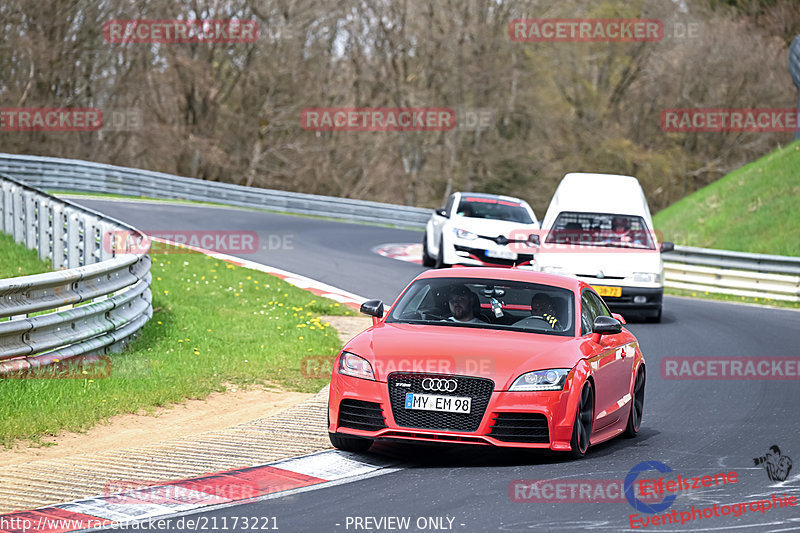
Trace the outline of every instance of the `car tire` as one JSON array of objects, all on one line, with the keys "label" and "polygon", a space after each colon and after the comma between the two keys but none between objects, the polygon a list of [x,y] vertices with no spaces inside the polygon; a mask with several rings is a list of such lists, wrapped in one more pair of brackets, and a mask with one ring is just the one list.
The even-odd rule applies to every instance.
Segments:
[{"label": "car tire", "polygon": [[354,452],[365,452],[370,448],[374,441],[373,439],[342,435],[344,434],[332,433],[329,432],[330,443],[336,448],[343,451]]},{"label": "car tire", "polygon": [[594,413],[594,399],[592,383],[587,380],[581,391],[581,395],[575,417],[572,436],[570,443],[571,447],[570,455],[574,458],[581,458],[585,456],[590,444],[590,438]]},{"label": "car tire", "polygon": [[661,322],[662,314],[663,307],[659,307],[656,313],[648,316],[646,317],[646,321],[650,323],[659,323]]},{"label": "car tire", "polygon": [[422,255],[422,265],[426,267],[433,267],[435,264],[435,259],[429,255],[428,250],[427,244],[428,240],[427,232],[423,236]]},{"label": "car tire", "polygon": [[637,372],[634,384],[630,411],[626,428],[623,435],[628,438],[633,438],[638,434],[641,424],[643,412],[645,394],[646,374],[643,365]]},{"label": "car tire", "polygon": [[444,244],[442,238],[442,242],[440,242],[439,250],[434,266],[437,269],[446,268],[448,265],[444,263]]}]

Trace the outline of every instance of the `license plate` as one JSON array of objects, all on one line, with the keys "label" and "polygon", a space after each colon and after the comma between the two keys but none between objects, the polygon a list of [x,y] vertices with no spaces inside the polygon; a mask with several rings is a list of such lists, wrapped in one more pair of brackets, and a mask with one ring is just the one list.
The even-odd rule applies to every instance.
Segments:
[{"label": "license plate", "polygon": [[405,405],[406,409],[432,411],[460,413],[469,414],[471,410],[471,398],[467,397],[446,396],[415,393],[407,393]]},{"label": "license plate", "polygon": [[609,297],[620,297],[622,293],[621,287],[605,286],[592,286],[599,295],[604,297],[608,296]]},{"label": "license plate", "polygon": [[518,256],[517,257],[517,253],[505,250],[486,250],[486,255],[487,257],[503,259],[512,260],[516,260]]}]

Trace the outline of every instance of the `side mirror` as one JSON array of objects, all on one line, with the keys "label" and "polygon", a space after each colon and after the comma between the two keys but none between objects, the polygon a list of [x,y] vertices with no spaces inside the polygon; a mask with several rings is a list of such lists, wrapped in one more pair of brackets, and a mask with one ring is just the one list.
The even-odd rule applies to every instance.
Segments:
[{"label": "side mirror", "polygon": [[435,212],[438,215],[444,217],[446,217],[446,212],[444,208],[439,208],[441,209],[436,209]]},{"label": "side mirror", "polygon": [[675,251],[674,250],[674,243],[672,242],[662,242],[661,245],[660,250],[662,253]]},{"label": "side mirror", "polygon": [[622,330],[622,325],[620,321],[615,318],[602,315],[596,317],[593,325],[592,334],[592,340],[598,344],[602,335],[613,334],[619,334]]},{"label": "side mirror", "polygon": [[616,319],[622,324],[626,324],[626,321],[622,315],[617,313],[612,313],[612,317]]},{"label": "side mirror", "polygon": [[360,312],[364,314],[379,318],[383,317],[384,313],[384,306],[382,301],[378,299],[369,300],[361,304],[360,308]]}]

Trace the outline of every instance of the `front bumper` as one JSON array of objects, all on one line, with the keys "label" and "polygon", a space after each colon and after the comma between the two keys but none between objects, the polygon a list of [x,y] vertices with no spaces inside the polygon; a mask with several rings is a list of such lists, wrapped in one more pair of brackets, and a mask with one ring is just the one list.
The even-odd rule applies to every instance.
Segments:
[{"label": "front bumper", "polygon": [[[634,287],[622,286],[622,293],[620,297],[603,296],[604,300],[612,310],[657,310],[661,308],[663,303],[663,295],[664,291],[663,287],[655,288]],[[598,284],[592,283],[593,287]],[[612,286],[612,283],[607,284]]]},{"label": "front bumper", "polygon": [[[452,264],[465,264],[481,266],[487,265],[494,266],[510,267],[533,260],[533,254],[517,254],[517,259],[506,259],[487,256],[487,252],[492,247],[482,248],[477,248],[456,244],[454,247],[455,258]],[[494,248],[500,248],[495,245]]]},{"label": "front bumper", "polygon": [[[423,412],[428,427],[413,427],[399,423],[396,417],[409,419],[397,410],[404,409],[392,401],[388,383],[371,381],[335,374],[331,383],[329,406],[330,432],[378,439],[409,440],[424,442],[457,443],[520,448],[548,449],[560,451],[569,451],[576,404],[569,402],[571,383],[569,379],[563,391],[512,392],[492,390],[475,431],[469,431],[430,427],[440,413],[428,411]],[[368,407],[372,418],[363,417],[351,408],[354,404]],[[374,425],[363,424],[367,419]],[[470,376],[457,376],[461,379]]]}]

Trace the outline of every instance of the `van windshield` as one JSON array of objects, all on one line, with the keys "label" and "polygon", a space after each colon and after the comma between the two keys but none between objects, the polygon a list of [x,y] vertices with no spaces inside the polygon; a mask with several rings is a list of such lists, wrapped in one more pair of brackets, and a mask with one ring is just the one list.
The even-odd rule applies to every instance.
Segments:
[{"label": "van windshield", "polygon": [[638,216],[603,213],[562,212],[558,216],[553,226],[547,234],[545,243],[552,244],[562,244],[607,247],[622,247],[655,250],[655,240],[652,231],[648,229],[642,217]]}]

